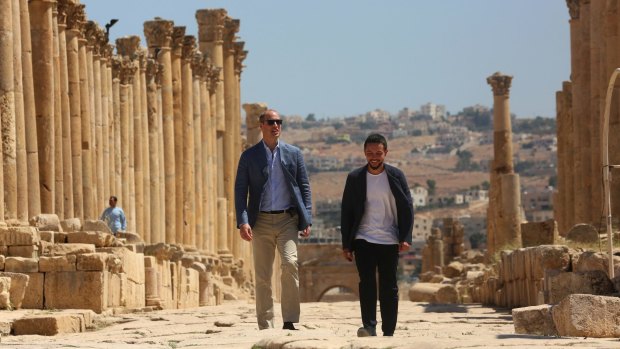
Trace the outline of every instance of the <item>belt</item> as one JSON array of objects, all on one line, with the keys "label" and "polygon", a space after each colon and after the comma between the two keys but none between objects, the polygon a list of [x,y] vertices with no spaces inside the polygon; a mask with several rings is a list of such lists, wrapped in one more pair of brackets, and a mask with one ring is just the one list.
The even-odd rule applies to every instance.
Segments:
[{"label": "belt", "polygon": [[261,213],[270,214],[279,214],[288,213],[290,214],[294,212],[294,210],[292,207],[285,210],[281,210],[267,211],[260,211]]}]

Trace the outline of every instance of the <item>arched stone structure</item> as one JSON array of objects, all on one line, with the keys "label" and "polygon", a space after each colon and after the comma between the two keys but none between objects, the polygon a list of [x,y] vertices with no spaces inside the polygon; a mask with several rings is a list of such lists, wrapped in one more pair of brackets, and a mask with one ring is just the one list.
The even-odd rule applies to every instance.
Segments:
[{"label": "arched stone structure", "polygon": [[350,289],[359,299],[359,293],[358,286],[359,280],[357,271],[354,262],[349,262],[343,258],[341,245],[330,244],[328,245],[320,244],[300,244],[298,248],[300,291],[300,297],[302,302],[315,302],[319,301],[325,292],[335,287],[344,287]]}]

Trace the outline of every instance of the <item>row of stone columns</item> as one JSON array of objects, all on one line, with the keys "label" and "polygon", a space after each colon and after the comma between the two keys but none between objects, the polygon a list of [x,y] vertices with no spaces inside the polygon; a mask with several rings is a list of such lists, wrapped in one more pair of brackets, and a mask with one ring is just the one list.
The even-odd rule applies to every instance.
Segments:
[{"label": "row of stone columns", "polygon": [[[573,225],[579,223],[588,223],[599,226],[602,221],[603,206],[602,175],[602,126],[607,86],[614,70],[620,66],[620,53],[618,42],[620,31],[618,24],[620,20],[620,1],[616,0],[591,1],[587,0],[566,0],[570,16],[571,70],[570,81],[564,83],[561,91],[556,93],[558,138],[558,189],[554,205],[555,215],[561,234],[566,234]],[[609,164],[620,164],[620,139],[612,136],[620,131],[620,99],[616,91],[613,98],[610,110],[609,127]],[[612,217],[620,217],[620,182],[611,181]]]},{"label": "row of stone columns", "polygon": [[230,18],[224,9],[198,11],[199,37],[185,35],[185,29],[159,17],[143,24],[148,50],[141,47],[139,36],[117,38],[115,55],[104,30],[97,23],[87,20],[84,5],[75,0],[0,0],[0,92],[0,132],[2,136],[2,160],[0,164],[0,191],[6,204],[0,206],[0,215],[6,221],[24,222],[38,213],[55,213],[61,218],[97,219],[111,195],[117,195],[128,219],[128,229],[137,233],[149,244],[162,242],[181,245],[186,248],[220,255],[227,259],[249,257],[249,245],[239,240],[235,227],[233,181],[241,148],[240,78],[246,53],[236,37],[240,22]]}]

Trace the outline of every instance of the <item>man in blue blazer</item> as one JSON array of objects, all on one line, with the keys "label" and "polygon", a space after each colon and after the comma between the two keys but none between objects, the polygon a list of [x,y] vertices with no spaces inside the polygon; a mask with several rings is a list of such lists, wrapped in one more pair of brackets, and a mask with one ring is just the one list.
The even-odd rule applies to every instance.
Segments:
[{"label": "man in blue blazer", "polygon": [[311,191],[305,166],[300,149],[279,140],[282,128],[282,120],[276,110],[266,110],[259,118],[263,140],[242,153],[239,161],[235,185],[235,203],[237,224],[241,238],[252,243],[254,257],[256,310],[259,329],[273,328],[273,319],[274,315],[271,282],[276,247],[280,254],[282,271],[281,284],[281,307],[284,325],[282,329],[295,330],[293,323],[299,322],[300,308],[297,255],[298,231],[304,237],[308,237],[311,230]]},{"label": "man in blue blazer", "polygon": [[368,165],[352,171],[348,174],[342,199],[341,214],[341,229],[344,258],[352,262],[354,257],[360,280],[359,286],[360,304],[363,327],[358,329],[358,336],[376,336],[377,272],[379,280],[379,297],[383,336],[393,336],[396,327],[398,307],[398,290],[396,273],[398,264],[399,252],[407,251],[412,243],[413,216],[413,203],[405,175],[397,168],[384,163],[388,150],[386,138],[379,134],[370,134],[364,144],[364,150]]}]

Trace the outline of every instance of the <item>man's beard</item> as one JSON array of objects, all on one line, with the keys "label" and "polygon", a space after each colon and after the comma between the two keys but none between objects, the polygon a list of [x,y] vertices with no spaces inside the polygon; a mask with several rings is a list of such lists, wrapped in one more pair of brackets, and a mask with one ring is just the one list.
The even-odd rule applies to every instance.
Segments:
[{"label": "man's beard", "polygon": [[379,162],[377,166],[373,166],[369,161],[368,163],[368,167],[373,170],[378,170],[383,164],[382,160],[381,162]]}]

